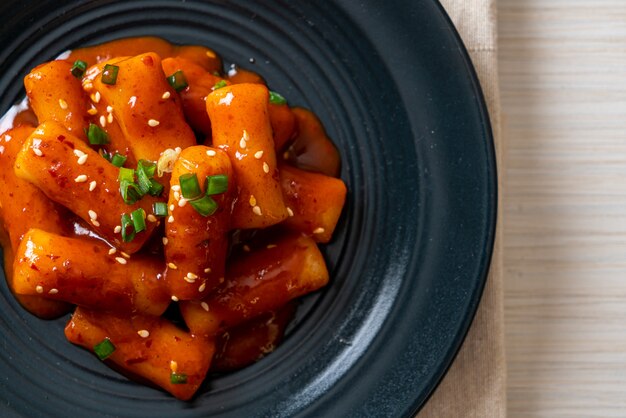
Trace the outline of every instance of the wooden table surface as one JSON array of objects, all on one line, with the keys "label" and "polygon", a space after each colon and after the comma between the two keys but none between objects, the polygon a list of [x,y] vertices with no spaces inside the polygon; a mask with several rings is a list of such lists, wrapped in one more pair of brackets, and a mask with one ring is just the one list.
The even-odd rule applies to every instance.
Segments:
[{"label": "wooden table surface", "polygon": [[504,208],[505,323],[508,375],[508,417],[626,417],[626,0],[498,0],[499,63],[506,144],[504,179]]}]

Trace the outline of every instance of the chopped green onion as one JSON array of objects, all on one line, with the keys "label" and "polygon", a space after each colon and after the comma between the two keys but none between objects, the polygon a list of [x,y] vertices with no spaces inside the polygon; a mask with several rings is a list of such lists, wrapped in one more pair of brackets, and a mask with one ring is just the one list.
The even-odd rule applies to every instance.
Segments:
[{"label": "chopped green onion", "polygon": [[88,129],[86,129],[86,134],[88,138],[90,144],[95,145],[103,145],[109,143],[109,137],[107,133],[98,126],[90,122]]},{"label": "chopped green onion", "polygon": [[106,64],[104,67],[101,78],[102,83],[110,85],[115,85],[116,83],[119,70],[119,67],[115,65]]},{"label": "chopped green onion", "polygon": [[110,162],[112,161],[112,157],[111,154],[104,149],[102,148],[100,148],[98,152],[103,158]]},{"label": "chopped green onion", "polygon": [[94,346],[94,351],[100,360],[104,360],[108,358],[116,349],[116,348],[109,338],[105,338],[104,340]]},{"label": "chopped green onion", "polygon": [[215,84],[212,89],[212,90],[216,90],[227,86],[227,84],[225,80],[221,80]]},{"label": "chopped green onion", "polygon": [[176,373],[172,372],[170,376],[170,382],[173,384],[186,384],[187,382],[187,375],[182,373]]},{"label": "chopped green onion", "polygon": [[183,72],[184,71],[178,70],[167,78],[168,83],[178,92],[179,92],[185,89],[188,85],[186,78]]},{"label": "chopped green onion", "polygon": [[141,165],[138,165],[138,167],[136,171],[137,175],[137,184],[142,195],[144,195],[148,193],[151,187],[151,182],[149,177],[146,172],[146,171],[141,168]]},{"label": "chopped green onion", "polygon": [[188,203],[201,215],[206,217],[211,215],[215,213],[218,207],[217,202],[209,196],[205,195],[195,200],[190,200]]},{"label": "chopped green onion", "polygon": [[82,78],[87,68],[87,63],[84,61],[80,60],[76,60],[73,64],[70,71],[73,76],[77,78]]},{"label": "chopped green onion", "polygon": [[156,216],[163,217],[167,216],[168,212],[167,204],[164,202],[155,202],[153,205],[153,214]]},{"label": "chopped green onion", "polygon": [[217,175],[207,176],[207,181],[206,194],[210,196],[223,193],[227,191],[228,185],[228,176],[224,174]]},{"label": "chopped green onion", "polygon": [[179,181],[181,189],[182,194],[184,198],[189,200],[198,198],[201,194],[201,190],[197,176],[195,173],[187,173],[179,177]]},{"label": "chopped green onion", "polygon": [[143,170],[150,179],[154,176],[156,169],[156,163],[146,160],[142,159],[138,161],[138,165],[137,169],[139,170]]},{"label": "chopped green onion", "polygon": [[122,182],[120,181],[134,182],[134,170],[127,168],[121,167],[118,176],[119,181]]},{"label": "chopped green onion", "polygon": [[124,156],[118,153],[114,153],[116,154],[110,160],[113,165],[117,167],[122,167],[126,161],[127,160],[127,156]]},{"label": "chopped green onion", "polygon": [[[133,223],[130,214],[124,213],[121,218],[121,225],[122,229],[121,232],[122,238],[124,242],[131,242],[135,237],[136,233],[134,229]],[[128,230],[129,226],[131,228],[130,233]]]},{"label": "chopped green onion", "polygon": [[275,92],[271,91],[269,93],[269,102],[272,104],[281,105],[285,105],[287,102],[285,98],[281,95]]},{"label": "chopped green onion", "polygon": [[164,188],[165,187],[153,178],[151,178],[150,181],[151,184],[149,189],[148,192],[151,196],[155,196],[157,197],[161,195],[163,191]]},{"label": "chopped green onion", "polygon": [[135,233],[143,232],[146,228],[145,218],[146,216],[145,212],[143,209],[139,208],[140,209],[137,209],[131,213],[131,218],[133,222]]},{"label": "chopped green onion", "polygon": [[135,203],[140,200],[143,195],[140,190],[136,183],[124,180],[120,180],[120,191],[122,198],[126,204],[131,205]]}]

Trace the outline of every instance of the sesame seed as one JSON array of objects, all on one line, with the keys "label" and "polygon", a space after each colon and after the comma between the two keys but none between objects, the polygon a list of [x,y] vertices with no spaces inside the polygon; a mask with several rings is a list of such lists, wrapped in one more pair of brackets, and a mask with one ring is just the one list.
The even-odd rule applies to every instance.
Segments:
[{"label": "sesame seed", "polygon": [[100,227],[100,225],[99,221],[95,220],[91,220],[92,224],[97,227]]},{"label": "sesame seed", "polygon": [[269,165],[265,162],[263,164],[263,170],[266,174],[269,173],[270,169]]},{"label": "sesame seed", "polygon": [[113,110],[112,106],[108,105],[106,108],[106,110],[108,113],[112,113],[113,111]]},{"label": "sesame seed", "polygon": [[114,233],[116,233],[116,234],[121,232],[122,231],[122,227],[119,225],[114,228]]},{"label": "sesame seed", "polygon": [[93,88],[93,84],[90,82],[85,82],[83,85],[83,89],[86,91],[89,91]]},{"label": "sesame seed", "polygon": [[74,149],[73,153],[75,156],[80,158],[82,156],[86,154],[82,151],[78,149]]},{"label": "sesame seed", "polygon": [[197,275],[191,272],[189,272],[188,274],[187,272],[187,277],[190,279],[196,280],[198,277]]},{"label": "sesame seed", "polygon": [[195,283],[196,279],[192,279],[186,276],[185,275],[184,280],[187,282],[192,284]]},{"label": "sesame seed", "polygon": [[172,223],[174,222],[174,218],[171,214],[168,218],[168,223]]},{"label": "sesame seed", "polygon": [[248,245],[244,245],[243,248],[244,251],[246,252],[250,252],[251,249],[250,248]]},{"label": "sesame seed", "polygon": [[136,332],[140,337],[145,338],[146,338],[150,335],[149,331],[145,330],[140,330]]},{"label": "sesame seed", "polygon": [[172,187],[171,185],[171,190],[174,191],[180,191],[180,185],[173,185]]},{"label": "sesame seed", "polygon": [[107,117],[107,121],[109,124],[113,123],[113,117],[112,113],[109,113]]},{"label": "sesame seed", "polygon": [[87,180],[87,176],[84,174],[82,174],[78,176],[73,180],[78,183],[86,182]]},{"label": "sesame seed", "polygon": [[86,162],[88,158],[88,156],[86,153],[78,158],[77,163],[80,165],[84,165]]},{"label": "sesame seed", "polygon": [[109,255],[111,255],[115,254],[117,250],[115,249],[117,248],[111,248],[108,252]]},{"label": "sesame seed", "polygon": [[262,158],[262,157],[264,153],[264,151],[260,150],[262,151],[257,151],[254,155],[255,158],[258,159]]},{"label": "sesame seed", "polygon": [[159,125],[160,123],[159,121],[154,119],[151,119],[148,121],[148,125],[151,127],[155,127]]},{"label": "sesame seed", "polygon": [[286,208],[289,216],[292,217],[294,216],[294,214],[293,210],[289,207]]},{"label": "sesame seed", "polygon": [[169,208],[170,212],[173,212],[175,208],[175,205],[174,204],[170,204]]},{"label": "sesame seed", "polygon": [[185,198],[181,198],[178,202],[178,206],[180,207],[184,207],[187,203],[187,200]]},{"label": "sesame seed", "polygon": [[321,234],[325,232],[325,229],[321,227],[316,228],[313,232],[315,234]]},{"label": "sesame seed", "polygon": [[204,271],[204,273],[210,273],[212,271],[211,268],[205,268]]},{"label": "sesame seed", "polygon": [[173,373],[176,373],[178,369],[178,365],[176,361],[172,360],[171,362],[170,360],[170,368]]},{"label": "sesame seed", "polygon": [[177,190],[176,192],[175,190],[174,195],[175,200],[178,200],[176,201],[180,200],[180,194]]},{"label": "sesame seed", "polygon": [[41,294],[42,292],[43,294],[43,290],[44,290],[42,286],[41,285],[37,285],[35,288],[36,292]]},{"label": "sesame seed", "polygon": [[208,51],[207,49],[206,54],[209,58],[215,58],[216,56],[214,52],[209,50]]},{"label": "sesame seed", "polygon": [[242,137],[239,144],[240,148],[245,149],[246,147],[246,142]]},{"label": "sesame seed", "polygon": [[246,141],[249,141],[250,138],[248,133],[247,130],[244,129],[243,132],[242,139]]},{"label": "sesame seed", "polygon": [[252,207],[256,206],[257,201],[255,197],[253,196],[255,195],[251,195],[249,201],[250,206],[252,206]]},{"label": "sesame seed", "polygon": [[263,215],[262,214],[262,211],[260,207],[258,206],[254,206],[252,210],[254,211],[252,212],[259,216]]},{"label": "sesame seed", "polygon": [[206,283],[202,283],[199,287],[198,290],[199,292],[203,292],[206,288]]},{"label": "sesame seed", "polygon": [[94,180],[95,181],[91,181],[89,185],[89,191],[91,191],[95,190],[95,189],[97,185],[96,181]]},{"label": "sesame seed", "polygon": [[157,222],[157,218],[152,214],[148,214],[146,218],[149,222]]},{"label": "sesame seed", "polygon": [[275,248],[278,246],[274,244],[270,244],[265,248],[270,249]]},{"label": "sesame seed", "polygon": [[96,212],[92,210],[90,210],[89,209],[88,214],[90,218],[90,219],[95,220],[96,220],[98,216]]},{"label": "sesame seed", "polygon": [[66,110],[68,107],[68,105],[66,101],[62,99],[59,99],[59,107],[60,105],[61,109]]},{"label": "sesame seed", "polygon": [[87,113],[92,116],[97,114],[97,112],[98,112],[96,108],[91,108],[87,110]]},{"label": "sesame seed", "polygon": [[163,99],[165,100],[170,98],[171,94],[169,91],[167,91],[163,93],[162,98]]},{"label": "sesame seed", "polygon": [[60,291],[59,290],[55,288],[51,288],[53,289],[50,289],[48,293],[51,294],[56,294]]},{"label": "sesame seed", "polygon": [[163,237],[162,240],[163,245],[167,245],[169,241],[167,237]]},{"label": "sesame seed", "polygon": [[212,157],[216,155],[216,151],[213,150],[209,150],[206,152],[208,156]]},{"label": "sesame seed", "polygon": [[173,301],[178,302],[179,300],[179,298],[174,295],[172,295],[171,298]]},{"label": "sesame seed", "polygon": [[209,307],[207,303],[205,302],[201,302],[201,304],[200,304],[203,309],[208,312],[209,311]]},{"label": "sesame seed", "polygon": [[96,91],[95,93],[90,96],[91,100],[95,103],[99,103],[101,98],[100,92]]},{"label": "sesame seed", "polygon": [[101,115],[99,119],[99,122],[102,127],[106,127],[106,117],[103,115]]},{"label": "sesame seed", "polygon": [[127,264],[127,260],[125,258],[121,257],[116,257],[115,260],[119,263],[123,265]]},{"label": "sesame seed", "polygon": [[130,259],[131,256],[127,253],[122,251],[119,253],[125,258]]},{"label": "sesame seed", "polygon": [[170,262],[169,261],[168,266],[169,268],[175,270],[177,269],[177,267],[174,263]]},{"label": "sesame seed", "polygon": [[43,154],[42,151],[38,148],[33,148],[33,150],[34,154],[40,157],[44,155]]}]

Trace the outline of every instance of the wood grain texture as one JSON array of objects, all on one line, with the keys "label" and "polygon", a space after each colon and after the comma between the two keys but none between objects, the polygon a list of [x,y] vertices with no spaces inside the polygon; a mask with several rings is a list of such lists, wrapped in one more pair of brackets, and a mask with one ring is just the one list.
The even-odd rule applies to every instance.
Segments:
[{"label": "wood grain texture", "polygon": [[505,332],[508,372],[508,414],[509,418],[536,417],[626,417],[626,1],[499,0],[499,61],[502,101],[507,141],[504,207]]}]

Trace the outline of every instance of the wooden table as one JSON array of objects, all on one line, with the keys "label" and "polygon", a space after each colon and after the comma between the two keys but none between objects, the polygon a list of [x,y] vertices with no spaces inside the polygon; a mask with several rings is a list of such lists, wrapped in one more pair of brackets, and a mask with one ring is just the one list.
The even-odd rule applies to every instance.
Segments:
[{"label": "wooden table", "polygon": [[506,144],[504,191],[504,217],[505,311],[509,417],[626,417],[626,0],[579,1],[557,0],[499,0],[499,63]]}]

